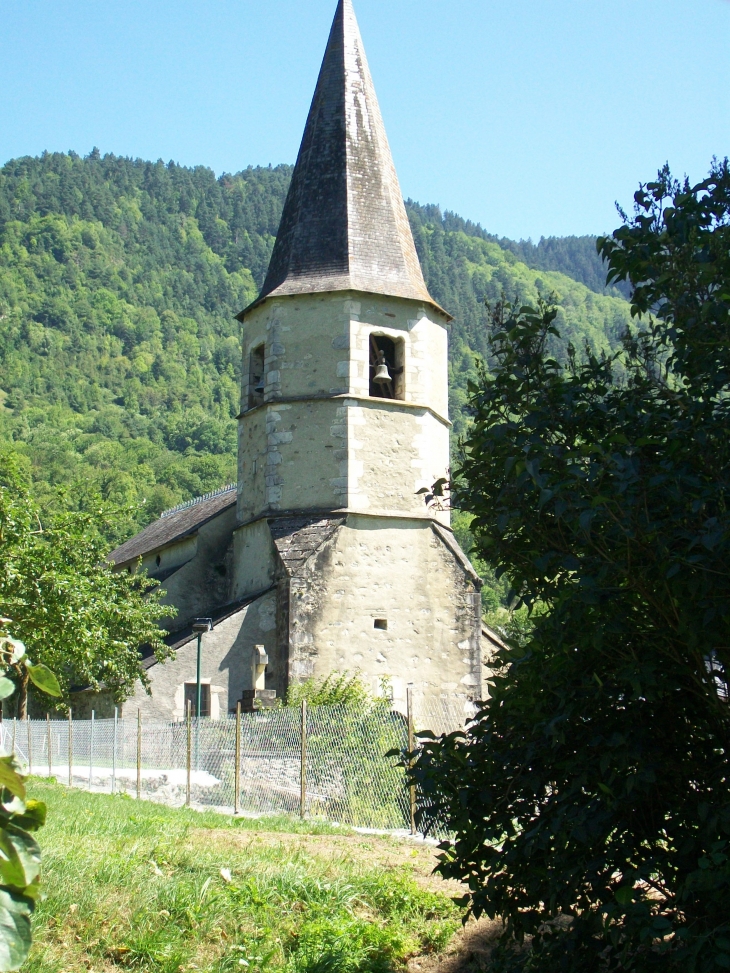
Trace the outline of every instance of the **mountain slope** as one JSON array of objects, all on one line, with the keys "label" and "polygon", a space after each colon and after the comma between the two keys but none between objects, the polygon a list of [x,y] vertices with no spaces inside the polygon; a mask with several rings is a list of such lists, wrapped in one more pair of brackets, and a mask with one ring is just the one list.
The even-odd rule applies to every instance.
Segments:
[{"label": "mountain slope", "polygon": [[[234,479],[240,364],[238,325],[233,316],[253,298],[264,277],[292,167],[258,168],[216,178],[210,170],[93,154],[88,157],[57,154],[13,160],[0,169],[0,440],[10,441],[27,456],[40,495],[60,485],[98,489],[108,497],[138,504],[140,526],[169,506]],[[511,248],[455,216],[410,203],[409,212],[426,279],[434,298],[455,314],[451,338],[452,413],[457,434],[463,429],[465,386],[477,355],[486,353],[487,301],[506,295],[526,302],[554,292],[561,303],[559,323],[574,342],[608,348],[629,320],[627,303],[614,293],[600,293],[584,244],[563,247],[566,261],[572,259],[595,290],[549,268],[555,254],[537,253],[546,269],[525,265]]]},{"label": "mountain slope", "polygon": [[[556,324],[566,342],[571,341],[579,350],[587,343],[595,350],[607,350],[616,344],[630,320],[629,304],[615,293],[597,293],[566,275],[550,270],[536,271],[520,261],[513,253],[494,242],[460,231],[446,231],[440,223],[423,224],[416,221],[410,213],[418,252],[429,288],[434,298],[455,315],[450,342],[450,408],[456,436],[464,431],[467,378],[474,376],[473,358],[474,352],[487,357],[488,313],[485,302],[494,303],[503,296],[522,304],[535,304],[539,297],[552,298],[560,305]],[[561,348],[555,347],[556,354],[560,354]]]}]

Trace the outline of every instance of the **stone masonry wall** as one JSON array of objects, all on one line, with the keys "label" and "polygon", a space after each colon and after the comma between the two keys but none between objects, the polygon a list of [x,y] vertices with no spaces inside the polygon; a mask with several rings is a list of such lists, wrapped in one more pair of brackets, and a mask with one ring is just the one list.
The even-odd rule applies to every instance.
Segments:
[{"label": "stone masonry wall", "polygon": [[194,618],[209,616],[216,608],[229,604],[233,564],[232,532],[235,525],[236,507],[231,508],[200,527],[197,535],[160,552],[161,563],[158,568],[154,562],[154,554],[142,561],[142,568],[146,567],[153,576],[157,570],[163,570],[177,548],[186,547],[190,552],[190,558],[174,573],[163,581],[162,588],[167,592],[162,604],[173,604],[177,609],[177,615],[161,623],[172,632],[185,628]]},{"label": "stone masonry wall", "polygon": [[[447,474],[449,458],[447,403],[447,338],[444,319],[433,308],[409,300],[344,292],[271,299],[248,314],[244,322],[243,406],[239,436],[239,521],[245,523],[265,512],[313,509],[366,509],[372,512],[428,516],[416,491]],[[370,335],[384,335],[403,342],[405,397],[403,401],[368,396]],[[249,356],[265,340],[265,403],[249,410]],[[440,517],[447,524],[447,512]]]},{"label": "stone masonry wall", "polygon": [[[254,645],[263,644],[268,652],[274,653],[276,633],[276,594],[272,591],[219,623],[213,630],[203,636],[201,659],[201,682],[211,685],[211,717],[222,718],[234,710],[243,690],[252,688],[252,666]],[[155,665],[148,671],[153,694],[149,697],[139,682],[134,695],[124,703],[123,711],[126,716],[134,716],[139,708],[145,720],[179,720],[184,718],[184,683],[195,683],[196,676],[197,640],[193,639],[178,650],[175,658],[162,665]]]},{"label": "stone masonry wall", "polygon": [[339,531],[290,583],[290,679],[322,678],[332,671],[360,670],[372,691],[379,693],[383,680],[390,685],[395,707],[404,710],[407,686],[412,685],[415,699],[461,698],[465,705],[481,696],[481,606],[477,584],[427,522],[351,515]]}]

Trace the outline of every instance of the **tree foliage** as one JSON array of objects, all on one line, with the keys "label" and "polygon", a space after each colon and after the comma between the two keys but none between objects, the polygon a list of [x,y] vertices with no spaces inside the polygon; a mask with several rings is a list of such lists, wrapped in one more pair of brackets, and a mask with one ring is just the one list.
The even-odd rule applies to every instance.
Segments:
[{"label": "tree foliage", "polygon": [[416,225],[438,225],[447,233],[457,233],[498,244],[500,248],[511,253],[531,269],[557,272],[578,281],[596,293],[628,297],[630,292],[626,284],[619,282],[606,283],[606,270],[602,256],[596,249],[596,238],[592,236],[541,237],[537,244],[529,240],[517,241],[491,234],[480,225],[465,219],[450,211],[442,212],[439,206],[423,205],[408,199],[406,205],[411,221]]},{"label": "tree foliage", "polygon": [[[147,675],[141,664],[140,650],[143,646],[163,662],[171,653],[156,622],[172,610],[159,604],[160,593],[157,583],[137,574],[114,572],[104,558],[109,547],[104,540],[113,511],[99,500],[86,511],[64,510],[48,513],[34,502],[21,469],[12,454],[0,455],[0,613],[11,618],[15,634],[21,638],[35,664],[47,666],[58,677],[63,701],[67,703],[72,688],[104,686],[118,700],[128,696],[138,678],[147,686]],[[18,715],[24,717],[28,681],[38,684],[32,669],[18,669]]]},{"label": "tree foliage", "polygon": [[637,326],[613,355],[568,349],[565,365],[548,352],[557,337],[555,308],[496,306],[492,346],[496,367],[470,389],[475,418],[460,473],[460,504],[474,516],[471,525],[477,550],[501,572],[507,572],[524,603],[544,606],[527,640],[496,653],[489,697],[468,733],[425,742],[415,773],[422,790],[449,820],[456,836],[440,867],[444,874],[467,882],[472,911],[505,919],[500,962],[515,969],[579,971],[677,969],[703,972],[730,967],[730,710],[726,688],[730,655],[730,441],[730,172],[726,161],[695,187],[673,181],[668,170],[636,193],[636,214],[598,245],[610,264],[609,280],[629,281]]},{"label": "tree foliage", "polygon": [[[489,314],[485,303],[495,303],[506,293],[517,303],[532,304],[549,294],[557,305],[557,323],[566,337],[581,345],[587,342],[596,353],[616,347],[630,319],[629,306],[614,290],[608,294],[595,292],[546,262],[528,265],[516,251],[520,246],[507,247],[510,241],[500,240],[449,213],[442,216],[438,207],[420,207],[411,203],[408,210],[415,243],[425,278],[432,296],[455,316],[450,335],[449,406],[455,437],[465,435],[469,425],[468,382],[478,379],[477,362],[479,356],[489,359]],[[581,282],[581,251],[577,250],[563,266],[572,266]],[[564,355],[565,349],[556,342],[553,349],[558,356]]]},{"label": "tree foliage", "polygon": [[341,673],[332,672],[319,681],[313,677],[298,683],[291,683],[287,691],[284,705],[288,707],[296,707],[306,700],[307,706],[346,706],[367,710],[373,707],[373,698],[359,671],[352,672],[346,671]]},{"label": "tree foliage", "polygon": [[[16,970],[27,957],[31,943],[31,928],[30,919],[39,891],[40,869],[40,849],[32,834],[45,823],[46,807],[42,802],[26,799],[25,784],[13,754],[0,756],[0,971]],[[10,619],[0,618],[0,701],[13,693],[15,686],[7,674],[14,674],[27,682],[29,678],[41,691],[56,697],[60,695],[60,688],[54,674],[43,664],[32,664],[26,654],[24,644],[9,634]]]},{"label": "tree foliage", "polygon": [[40,889],[40,849],[32,833],[45,823],[46,806],[41,802],[26,799],[25,786],[14,757],[0,755],[0,971],[17,969],[27,957],[31,943],[31,917]]},{"label": "tree foliage", "polygon": [[[139,528],[170,507],[235,479],[236,417],[239,409],[241,352],[236,314],[253,298],[264,277],[291,174],[291,167],[253,168],[216,178],[210,170],[91,153],[87,158],[57,153],[11,160],[0,169],[0,440],[11,441],[31,460],[35,495],[45,502],[64,484],[75,494],[80,484],[110,501],[133,505]],[[417,244],[431,292],[455,317],[451,335],[451,411],[457,433],[465,430],[466,379],[475,376],[475,352],[485,353],[487,321],[483,298],[496,299],[503,289],[529,302],[546,290],[560,294],[562,327],[578,339],[588,338],[595,348],[609,347],[628,321],[628,305],[622,300],[594,292],[555,270],[583,274],[585,246],[566,250],[562,265],[523,264],[518,256],[458,217],[414,204],[409,208]]]}]

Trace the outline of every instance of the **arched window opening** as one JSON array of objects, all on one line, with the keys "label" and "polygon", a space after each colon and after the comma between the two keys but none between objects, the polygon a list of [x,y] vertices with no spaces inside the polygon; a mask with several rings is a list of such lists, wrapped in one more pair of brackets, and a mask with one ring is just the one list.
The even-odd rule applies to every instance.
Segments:
[{"label": "arched window opening", "polygon": [[405,343],[403,339],[392,339],[386,336],[370,334],[370,368],[369,395],[375,397],[397,399],[405,399],[404,365],[405,349]]},{"label": "arched window opening", "polygon": [[265,386],[264,380],[265,360],[265,345],[261,344],[252,350],[250,355],[249,372],[248,408],[253,408],[263,403]]}]

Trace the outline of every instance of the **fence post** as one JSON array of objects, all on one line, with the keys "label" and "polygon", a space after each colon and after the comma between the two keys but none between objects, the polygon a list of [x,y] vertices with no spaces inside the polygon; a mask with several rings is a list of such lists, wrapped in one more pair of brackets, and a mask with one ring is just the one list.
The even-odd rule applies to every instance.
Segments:
[{"label": "fence post", "polygon": [[236,710],[235,743],[235,773],[234,796],[234,815],[238,815],[240,808],[240,786],[241,764],[241,704],[239,700]]},{"label": "fence post", "polygon": [[306,811],[306,763],[307,741],[307,707],[306,700],[303,699],[301,706],[301,746],[300,769],[300,817],[304,819]]},{"label": "fence post", "polygon": [[93,768],[93,751],[94,735],[95,713],[93,709],[91,712],[90,732],[89,751],[89,791],[91,791]]},{"label": "fence post", "polygon": [[[409,755],[413,753],[414,747],[414,728],[413,707],[412,690],[409,686],[407,690],[407,709],[408,731],[408,749]],[[410,819],[410,830],[412,835],[416,835],[416,790],[415,786],[412,782],[409,787]],[[412,757],[409,757],[409,769],[413,764]]]},{"label": "fence post", "polygon": [[17,721],[16,717],[13,717],[13,722],[12,743],[11,752],[14,756],[16,745],[16,733]]},{"label": "fence post", "polygon": [[115,706],[114,714],[113,735],[112,771],[111,786],[111,793],[114,794],[116,785],[116,770],[117,748],[118,718],[118,707]]},{"label": "fence post", "polygon": [[191,702],[188,698],[187,703],[186,721],[187,725],[186,770],[186,806],[190,807],[191,799],[191,760],[192,738],[191,711]]},{"label": "fence post", "polygon": [[27,728],[28,748],[28,775],[32,775],[32,731],[31,722],[30,718],[26,717]]},{"label": "fence post", "polygon": [[137,799],[140,799],[141,795],[141,759],[142,737],[142,730],[141,709],[138,709],[137,732],[137,770],[136,793]]},{"label": "fence post", "polygon": [[52,765],[52,733],[49,713],[47,713],[46,721],[47,723],[47,737],[48,759],[48,775],[50,779],[53,776]]},{"label": "fence post", "polygon": [[73,754],[73,733],[72,710],[69,706],[68,721],[68,787],[72,786]]}]

